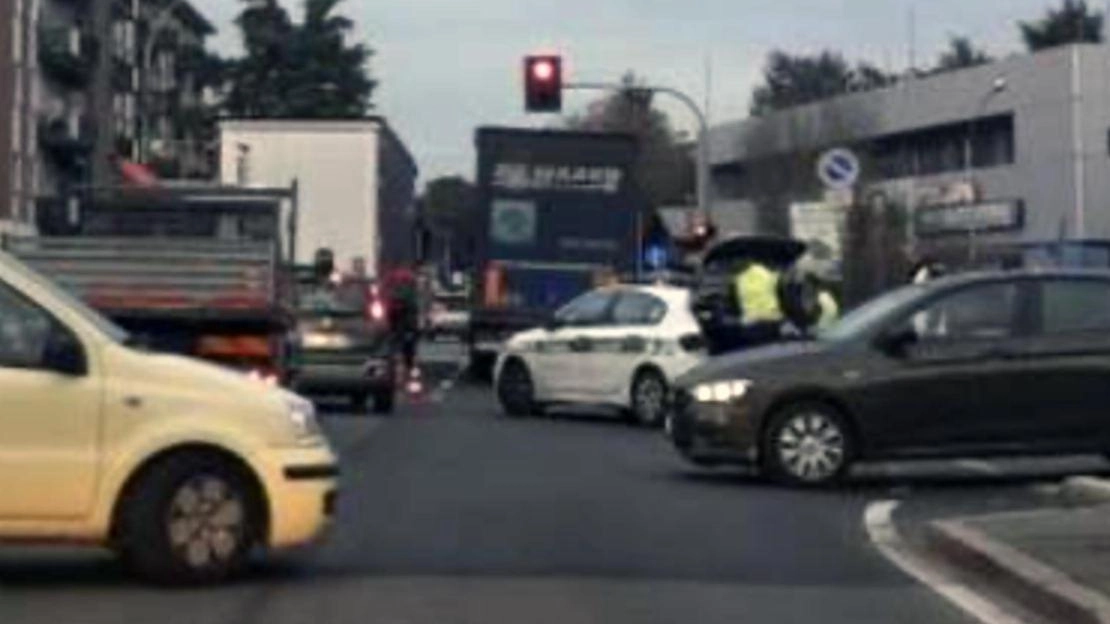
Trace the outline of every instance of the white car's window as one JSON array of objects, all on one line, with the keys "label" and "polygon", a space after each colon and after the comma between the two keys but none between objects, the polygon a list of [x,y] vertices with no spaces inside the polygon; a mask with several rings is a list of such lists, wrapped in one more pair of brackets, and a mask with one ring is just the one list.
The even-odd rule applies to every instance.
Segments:
[{"label": "white car's window", "polygon": [[666,304],[658,298],[649,294],[640,292],[626,292],[621,294],[613,309],[612,316],[614,325],[654,325],[660,322],[666,314],[667,308]]},{"label": "white car's window", "polygon": [[594,291],[581,296],[570,302],[556,313],[556,317],[562,324],[572,326],[601,325],[609,319],[609,312],[613,301],[614,293],[610,291]]}]

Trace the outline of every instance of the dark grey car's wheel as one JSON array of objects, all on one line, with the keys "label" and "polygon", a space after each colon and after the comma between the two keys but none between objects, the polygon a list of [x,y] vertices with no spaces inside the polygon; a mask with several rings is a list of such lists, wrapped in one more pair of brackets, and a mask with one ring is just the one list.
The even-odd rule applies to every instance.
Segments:
[{"label": "dark grey car's wheel", "polygon": [[764,436],[762,452],[763,464],[769,475],[781,481],[798,485],[819,485],[833,482],[840,478],[848,469],[854,453],[854,443],[851,432],[843,416],[836,409],[821,403],[800,403],[781,410],[773,416]]},{"label": "dark grey car's wheel", "polygon": [[658,427],[662,425],[666,417],[666,412],[668,385],[665,379],[658,371],[647,369],[638,373],[634,379],[631,388],[631,415],[636,422],[645,426]]},{"label": "dark grey car's wheel", "polygon": [[378,414],[389,414],[393,412],[395,404],[395,391],[392,387],[384,390],[380,390],[375,392],[372,399],[374,412]]},{"label": "dark grey car's wheel", "polygon": [[519,360],[513,359],[506,363],[498,378],[496,391],[500,404],[507,415],[515,417],[522,417],[535,414],[538,410],[535,401],[535,389],[530,372],[525,364]]},{"label": "dark grey car's wheel", "polygon": [[168,457],[146,471],[129,490],[120,513],[117,540],[123,558],[140,576],[156,582],[171,584],[194,584],[220,581],[242,570],[252,550],[261,540],[262,524],[260,494],[249,477],[235,464],[215,455],[186,452]]},{"label": "dark grey car's wheel", "polygon": [[366,411],[367,403],[369,396],[367,392],[357,392],[350,395],[350,407],[353,413],[357,414],[361,414]]}]

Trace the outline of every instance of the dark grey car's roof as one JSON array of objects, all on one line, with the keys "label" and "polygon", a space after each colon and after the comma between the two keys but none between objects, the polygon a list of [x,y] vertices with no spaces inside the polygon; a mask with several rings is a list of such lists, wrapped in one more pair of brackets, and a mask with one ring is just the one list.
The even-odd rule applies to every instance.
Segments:
[{"label": "dark grey car's roof", "polygon": [[1110,280],[1110,270],[1104,269],[1074,269],[1047,268],[1043,269],[1025,269],[978,271],[948,275],[923,284],[923,286],[930,289],[978,283],[979,282],[1031,279],[1090,278],[1097,278]]}]

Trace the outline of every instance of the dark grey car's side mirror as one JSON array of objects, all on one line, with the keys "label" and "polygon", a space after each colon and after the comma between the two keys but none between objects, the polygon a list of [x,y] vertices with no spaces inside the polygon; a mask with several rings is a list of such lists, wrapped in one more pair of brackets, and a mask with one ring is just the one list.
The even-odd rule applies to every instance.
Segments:
[{"label": "dark grey car's side mirror", "polygon": [[881,335],[876,339],[875,344],[876,348],[881,352],[891,357],[905,357],[910,347],[917,343],[919,338],[916,331],[913,328],[905,327],[900,329],[886,332]]},{"label": "dark grey car's side mirror", "polygon": [[44,368],[63,375],[77,377],[86,375],[88,371],[88,364],[83,347],[73,335],[63,329],[55,328],[49,338],[43,358]]}]

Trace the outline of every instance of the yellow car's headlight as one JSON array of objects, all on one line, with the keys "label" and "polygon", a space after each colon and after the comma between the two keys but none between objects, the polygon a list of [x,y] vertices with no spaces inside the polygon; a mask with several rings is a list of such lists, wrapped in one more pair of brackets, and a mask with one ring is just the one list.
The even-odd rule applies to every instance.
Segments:
[{"label": "yellow car's headlight", "polygon": [[316,416],[316,411],[312,402],[299,396],[291,394],[285,397],[287,413],[296,437],[301,440],[314,439],[322,433]]},{"label": "yellow car's headlight", "polygon": [[752,384],[751,380],[727,380],[723,381],[710,382],[697,385],[693,390],[693,394],[696,400],[701,403],[718,403],[722,404],[735,402],[741,400],[748,392]]}]

